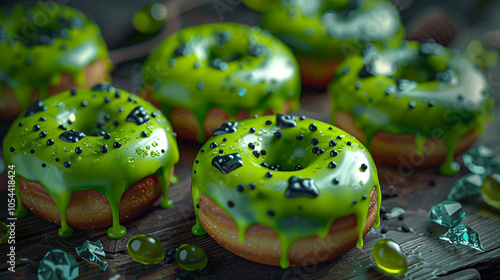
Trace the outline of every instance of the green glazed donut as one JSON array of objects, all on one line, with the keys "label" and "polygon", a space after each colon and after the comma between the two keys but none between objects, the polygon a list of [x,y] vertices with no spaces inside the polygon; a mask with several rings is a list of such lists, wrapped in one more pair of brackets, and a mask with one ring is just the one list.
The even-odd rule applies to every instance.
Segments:
[{"label": "green glazed donut", "polygon": [[[0,9],[0,52],[2,56],[0,63],[0,108],[5,105],[4,95],[7,87],[15,95],[22,111],[33,101],[32,95],[35,90],[39,91],[40,97],[45,98],[49,93],[49,87],[58,85],[61,81],[62,74],[70,74],[74,82],[73,86],[82,86],[86,81],[85,68],[90,64],[99,60],[104,64],[105,79],[109,78],[107,72],[111,67],[106,44],[101,36],[99,27],[82,13],[72,8],[54,3],[37,2],[37,4],[25,5],[16,5],[10,8]],[[72,86],[64,88],[69,90]]]},{"label": "green glazed donut", "polygon": [[[233,23],[214,23],[186,28],[169,37],[150,54],[143,68],[144,87],[153,100],[160,103],[164,113],[168,116],[179,137],[201,142],[205,140],[207,135],[225,121],[241,119],[240,113],[245,119],[255,114],[260,115],[269,113],[269,109],[274,113],[298,109],[301,86],[297,63],[288,48],[268,32],[256,27],[250,27]],[[178,118],[185,113],[194,115],[193,128],[197,128],[192,137],[186,135],[191,133],[180,127],[179,123],[192,121]],[[215,125],[208,127],[203,123],[210,111],[217,107],[222,110],[212,121]],[[176,108],[184,109],[182,114],[173,114]]]},{"label": "green glazed donut", "polygon": [[[204,234],[206,229],[222,246],[221,236],[215,236],[213,231],[224,230],[218,226],[214,229],[200,223],[202,196],[206,196],[231,217],[236,225],[237,233],[232,238],[237,242],[244,242],[249,228],[254,225],[264,225],[272,229],[277,233],[281,247],[281,255],[276,262],[284,268],[289,266],[288,252],[292,244],[301,238],[317,236],[324,240],[329,233],[330,227],[336,219],[354,214],[357,219],[357,226],[352,226],[357,234],[351,235],[354,240],[352,246],[357,242],[358,248],[363,245],[363,229],[365,225],[372,189],[376,191],[377,214],[380,207],[381,194],[375,165],[369,153],[359,141],[342,130],[325,123],[300,117],[278,114],[239,121],[224,123],[203,146],[197,156],[193,167],[192,182],[192,194],[197,221],[192,230],[195,235]],[[232,251],[236,245],[223,244],[228,250]],[[378,216],[371,221],[378,228],[379,222]],[[251,258],[240,254],[245,258]]]},{"label": "green glazed donut", "polygon": [[370,42],[380,44],[384,43],[393,47],[399,46],[405,34],[397,9],[388,0],[301,0],[297,1],[287,0],[275,0],[263,6],[262,22],[261,27],[266,29],[291,47],[299,62],[303,83],[307,85],[326,88],[338,64],[347,56],[352,53],[356,53],[362,50],[365,44]]},{"label": "green glazed donut", "polygon": [[[93,189],[100,191],[106,198],[112,211],[113,224],[108,230],[108,237],[119,238],[126,234],[126,229],[119,224],[118,218],[120,199],[129,186],[148,176],[156,174],[163,193],[163,198],[160,205],[165,208],[170,207],[172,202],[168,200],[167,193],[172,168],[179,160],[178,148],[167,118],[156,108],[146,101],[127,92],[119,90],[108,84],[99,84],[91,89],[74,89],[46,99],[40,99],[29,107],[22,116],[18,117],[7,133],[3,143],[6,166],[15,166],[15,192],[18,202],[16,212],[18,217],[26,216],[26,210],[21,202],[20,185],[20,178],[40,184],[55,202],[61,217],[59,235],[66,236],[73,232],[66,222],[66,211],[73,193],[84,190]],[[93,205],[84,205],[90,209]]]},{"label": "green glazed donut", "polygon": [[[460,167],[454,160],[454,155],[470,146],[484,129],[486,123],[492,120],[493,99],[490,94],[490,88],[482,72],[472,65],[457,51],[446,48],[432,41],[424,42],[406,41],[401,48],[382,50],[369,44],[361,54],[352,55],[343,62],[328,89],[333,105],[330,123],[334,123],[357,137],[370,149],[375,160],[383,163],[397,166],[404,158],[415,166],[427,167],[440,164],[441,173],[450,175],[457,173]],[[404,153],[389,155],[384,153],[389,152],[385,147],[374,145],[380,131],[395,136],[413,135],[414,139],[410,141],[412,146]],[[426,147],[431,144],[430,140],[435,143],[442,141],[442,156],[437,156],[440,148]],[[341,116],[346,112],[353,120],[352,125]],[[405,143],[401,142],[388,150],[396,150]],[[415,160],[410,160],[412,156],[423,158]],[[356,132],[362,131],[364,136]]]}]

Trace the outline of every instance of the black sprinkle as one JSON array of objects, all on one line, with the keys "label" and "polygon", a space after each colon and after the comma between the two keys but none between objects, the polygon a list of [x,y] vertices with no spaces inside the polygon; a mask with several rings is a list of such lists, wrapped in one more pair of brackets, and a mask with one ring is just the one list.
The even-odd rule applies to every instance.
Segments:
[{"label": "black sprinkle", "polygon": [[330,152],[330,156],[333,157],[337,156],[338,154],[339,153],[335,150],[333,150]]},{"label": "black sprinkle", "polygon": [[296,171],[304,169],[304,167],[302,165],[298,164],[295,166],[295,169]]},{"label": "black sprinkle", "polygon": [[120,98],[121,97],[121,93],[118,91],[116,91],[114,97],[116,98]]},{"label": "black sprinkle", "polygon": [[252,153],[256,158],[259,158],[260,157],[260,153],[259,152],[254,150]]},{"label": "black sprinkle", "polygon": [[294,116],[278,113],[276,116],[276,120],[277,126],[279,126],[281,128],[286,128],[298,126]]},{"label": "black sprinkle", "polygon": [[116,148],[120,148],[121,147],[121,143],[117,141],[113,143],[113,147]]},{"label": "black sprinkle", "polygon": [[268,120],[264,123],[267,125],[271,125],[272,123],[272,121],[270,120]]},{"label": "black sprinkle", "polygon": [[91,91],[111,92],[115,92],[115,88],[111,85],[107,83],[100,83],[102,84],[98,84],[93,87],[92,87]]},{"label": "black sprinkle", "polygon": [[302,197],[300,196],[311,198],[316,198],[319,194],[319,190],[315,183],[313,179],[300,179],[292,175],[289,179],[289,185],[285,192],[285,197],[289,198]]},{"label": "black sprinkle", "polygon": [[346,144],[349,146],[351,146],[351,142],[349,141],[348,140]]},{"label": "black sprinkle", "polygon": [[33,127],[33,131],[39,131],[40,129],[40,125],[34,125]]},{"label": "black sprinkle", "polygon": [[300,116],[299,120],[300,119],[301,120],[305,120],[307,118],[304,116]]},{"label": "black sprinkle", "polygon": [[85,100],[81,102],[81,106],[84,107],[86,107],[88,105],[88,101]]},{"label": "black sprinkle", "polygon": [[44,99],[39,99],[33,103],[28,107],[26,112],[24,116],[27,117],[39,112],[41,112],[47,110],[47,106],[44,105],[43,100]]},{"label": "black sprinkle", "polygon": [[119,122],[118,121],[114,121],[113,124],[114,126],[118,126],[119,124]]},{"label": "black sprinkle", "polygon": [[297,135],[296,138],[298,140],[302,140],[304,137],[304,135]]},{"label": "black sprinkle", "polygon": [[151,115],[154,119],[157,115],[156,112],[152,112]]},{"label": "black sprinkle", "polygon": [[148,135],[146,131],[142,131],[141,133],[141,137],[147,137]]},{"label": "black sprinkle", "polygon": [[111,101],[110,96],[109,98],[108,96],[104,98],[104,103],[109,103]]},{"label": "black sprinkle", "polygon": [[[165,263],[170,264],[174,262],[175,262],[175,256],[178,248],[176,247],[172,247],[174,248],[168,248],[170,249],[166,250],[165,257]],[[197,204],[197,208],[199,208],[199,204]]]},{"label": "black sprinkle", "polygon": [[383,234],[387,233],[388,229],[386,226],[383,226],[381,229],[381,233]]},{"label": "black sprinkle", "polygon": [[274,217],[275,216],[275,212],[272,210],[268,210],[267,214],[271,217]]},{"label": "black sprinkle", "polygon": [[337,145],[337,143],[333,140],[332,139],[329,143],[329,146],[333,146],[332,147]]},{"label": "black sprinkle", "polygon": [[[137,106],[137,107],[133,109],[131,113],[127,116],[126,121],[129,122],[135,123],[137,125],[141,125],[150,121],[150,116],[142,106]],[[118,124],[118,122],[114,121],[116,122],[115,126],[119,125]]]},{"label": "black sprinkle", "polygon": [[108,145],[104,144],[106,145],[102,145],[100,149],[102,153],[107,153],[108,151]]},{"label": "black sprinkle", "polygon": [[22,127],[23,125],[22,121],[21,123],[20,121],[18,124],[19,127]]},{"label": "black sprinkle", "polygon": [[124,110],[124,108],[123,107],[119,107],[118,110],[118,112],[123,112]]},{"label": "black sprinkle", "polygon": [[247,187],[249,190],[253,190],[256,189],[256,184],[254,183],[252,183],[247,186]]},{"label": "black sprinkle", "polygon": [[366,200],[367,199],[367,195],[365,193],[362,197],[363,200]]},{"label": "black sprinkle", "polygon": [[274,134],[275,137],[277,138],[281,138],[282,136],[282,132],[280,131],[276,131]]},{"label": "black sprinkle", "polygon": [[39,121],[46,121],[46,118],[45,117],[41,117],[40,116]]},{"label": "black sprinkle", "polygon": [[253,142],[249,142],[251,143],[248,143],[248,147],[251,149],[255,149],[255,144]]},{"label": "black sprinkle", "polygon": [[431,101],[428,102],[428,106],[431,107],[433,107],[435,104],[435,102],[431,100]]},{"label": "black sprinkle", "polygon": [[198,204],[196,204],[196,208],[198,208],[199,210],[200,206],[199,204]]},{"label": "black sprinkle", "polygon": [[[71,162],[68,161],[64,163],[64,166],[67,168],[71,167]],[[56,160],[57,161],[58,161],[57,157]]]},{"label": "black sprinkle", "polygon": [[199,160],[195,160],[195,163],[198,164],[199,162]]},{"label": "black sprinkle", "polygon": [[15,150],[15,148],[14,147],[10,147],[9,150],[10,152],[14,152]]},{"label": "black sprinkle", "polygon": [[313,123],[309,125],[309,130],[314,132],[315,130],[316,132],[317,128],[316,124]]},{"label": "black sprinkle", "polygon": [[336,162],[333,162],[333,161],[329,163],[329,168],[336,168],[337,166]]},{"label": "black sprinkle", "polygon": [[244,185],[243,184],[239,184],[237,187],[237,191],[239,192],[243,192],[244,190]]},{"label": "black sprinkle", "polygon": [[412,100],[411,102],[410,100],[409,107],[411,109],[412,109],[416,107],[417,103],[416,102]]},{"label": "black sprinkle", "polygon": [[249,129],[250,134],[251,133],[254,133],[256,131],[255,128],[254,129],[253,127]]},{"label": "black sprinkle", "polygon": [[80,147],[76,147],[75,150],[75,151],[77,154],[81,154],[83,151],[84,150]]},{"label": "black sprinkle", "polygon": [[102,135],[105,140],[106,138],[106,140],[111,138],[111,137],[110,133],[105,133]]},{"label": "black sprinkle", "polygon": [[216,136],[226,134],[233,133],[237,131],[238,122],[224,122],[220,127],[216,129],[212,132],[212,136]]},{"label": "black sprinkle", "polygon": [[47,164],[43,163],[40,165],[44,168],[47,166],[45,165]]},{"label": "black sprinkle", "polygon": [[262,155],[266,155],[267,153],[267,151],[265,150],[261,150],[260,152]]},{"label": "black sprinkle", "polygon": [[408,226],[404,225],[402,227],[403,232],[410,232],[410,230]]},{"label": "black sprinkle", "polygon": [[311,140],[311,144],[314,145],[318,145],[319,141],[318,138],[312,138]]},{"label": "black sprinkle", "polygon": [[203,149],[201,149],[200,152],[202,153],[206,150]]},{"label": "black sprinkle", "polygon": [[267,163],[263,162],[265,163],[261,163],[260,165],[266,168],[268,168],[269,167]]},{"label": "black sprinkle", "polygon": [[435,178],[431,178],[430,182],[429,183],[430,186],[435,186],[437,182],[436,182]]},{"label": "black sprinkle", "polygon": [[75,96],[77,93],[76,89],[74,88],[73,87],[70,91],[70,94],[73,96]]},{"label": "black sprinkle", "polygon": [[213,141],[210,145],[210,148],[213,149],[219,146],[218,145],[218,144],[214,142]]},{"label": "black sprinkle", "polygon": [[234,203],[232,201],[228,201],[227,204],[229,207],[234,207]]},{"label": "black sprinkle", "polygon": [[61,160],[59,158],[55,158],[55,161],[58,162]]},{"label": "black sprinkle", "polygon": [[353,204],[355,204],[359,201],[356,199],[355,199],[353,200]]},{"label": "black sprinkle", "polygon": [[239,153],[232,153],[234,154],[221,155],[215,156],[212,160],[212,165],[218,169],[222,174],[226,174],[231,172],[240,167],[243,166],[243,162]]},{"label": "black sprinkle", "polygon": [[41,138],[45,138],[47,135],[48,134],[44,131],[43,131],[39,133],[39,137]]},{"label": "black sprinkle", "polygon": [[47,146],[48,144],[49,146],[54,144],[54,140],[52,139],[48,139],[46,142]]},{"label": "black sprinkle", "polygon": [[69,143],[75,143],[86,137],[86,134],[82,132],[78,132],[73,129],[71,129],[71,130],[63,132],[59,135],[59,139]]},{"label": "black sprinkle", "polygon": [[273,177],[273,173],[271,172],[267,172],[265,175],[266,178],[272,178]]},{"label": "black sprinkle", "polygon": [[398,220],[404,220],[405,216],[405,215],[406,214],[402,213],[398,216]]},{"label": "black sprinkle", "polygon": [[335,177],[332,181],[332,183],[336,185],[339,184],[339,180],[336,178]]},{"label": "black sprinkle", "polygon": [[365,163],[363,163],[360,168],[361,171],[365,171],[368,167]]},{"label": "black sprinkle", "polygon": [[57,127],[63,130],[66,130],[67,129],[65,125],[63,124],[62,124]]},{"label": "black sprinkle", "polygon": [[220,149],[219,152],[221,154],[224,152],[223,149]]},{"label": "black sprinkle", "polygon": [[341,140],[342,139],[342,135],[341,137],[340,135],[336,137],[336,139]]}]

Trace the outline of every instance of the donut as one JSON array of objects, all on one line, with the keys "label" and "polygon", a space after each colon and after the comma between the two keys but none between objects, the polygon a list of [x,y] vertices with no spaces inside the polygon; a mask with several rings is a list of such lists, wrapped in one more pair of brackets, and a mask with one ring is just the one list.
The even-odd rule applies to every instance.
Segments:
[{"label": "donut", "polygon": [[0,12],[0,52],[2,56],[0,63],[0,118],[13,119],[36,100],[77,87],[90,87],[101,82],[109,80],[109,71],[111,67],[106,44],[101,35],[99,27],[81,12],[69,7],[57,4],[53,2],[48,3],[39,1],[37,4],[15,5],[10,8],[3,8]]},{"label": "donut", "polygon": [[449,175],[456,174],[460,167],[454,160],[454,155],[462,152],[472,145],[484,130],[486,125],[492,118],[493,102],[488,84],[483,74],[456,51],[444,47],[432,41],[423,42],[407,41],[401,48],[382,50],[369,44],[361,54],[352,55],[343,62],[328,88],[333,106],[330,122],[361,140],[369,150],[377,163],[408,168],[439,166],[440,173]]},{"label": "donut", "polygon": [[202,147],[194,162],[192,177],[192,194],[197,220],[191,231],[198,236],[207,233],[223,247],[237,255],[252,261],[284,268],[322,262],[337,257],[355,246],[362,247],[364,237],[372,226],[378,227],[381,195],[376,168],[370,154],[358,140],[340,129],[319,121],[282,114],[224,123]]},{"label": "donut", "polygon": [[185,28],[163,41],[148,57],[143,68],[144,89],[143,94],[147,99],[151,99],[160,107],[171,122],[179,138],[201,143],[209,137],[211,132],[225,122],[245,119],[255,115],[266,115],[283,112],[287,112],[298,109],[301,86],[297,63],[289,49],[277,39],[259,28],[232,23],[215,23]]},{"label": "donut", "polygon": [[120,238],[126,234],[126,228],[119,224],[132,219],[150,206],[163,194],[160,206],[166,209],[172,205],[172,201],[168,199],[167,193],[174,166],[180,160],[176,141],[173,135],[171,125],[161,111],[143,99],[122,90],[118,90],[109,84],[99,84],[90,89],[74,89],[60,94],[36,101],[21,116],[16,119],[8,131],[3,143],[6,166],[15,166],[9,173],[12,177],[8,183],[14,186],[17,199],[16,217],[24,217],[27,213],[26,208],[35,214],[61,226],[58,232],[59,236],[67,236],[74,232],[72,228],[83,229],[94,229],[110,227],[106,232],[110,238]]},{"label": "donut", "polygon": [[[340,63],[349,54],[356,53],[362,50],[365,44],[370,42],[395,47],[399,46],[404,37],[405,33],[397,10],[390,1],[384,0],[332,1],[322,0],[298,1],[288,0],[263,2],[259,10],[263,9],[261,27],[269,31],[291,47],[298,60],[303,84],[311,87],[326,88]],[[249,6],[255,8],[255,4]]]}]

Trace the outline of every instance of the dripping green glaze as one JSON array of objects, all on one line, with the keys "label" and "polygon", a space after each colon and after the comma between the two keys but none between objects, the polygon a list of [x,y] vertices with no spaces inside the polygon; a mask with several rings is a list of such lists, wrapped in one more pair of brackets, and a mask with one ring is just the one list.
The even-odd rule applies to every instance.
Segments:
[{"label": "dripping green glaze", "polygon": [[[446,158],[439,167],[440,172],[447,175],[457,174],[459,167],[458,163],[454,162],[455,147],[459,139],[472,130],[477,130],[480,134],[484,129],[484,124],[491,121],[493,104],[489,86],[483,74],[456,51],[445,48],[433,42],[420,43],[413,41],[408,41],[400,48],[380,52],[375,46],[369,44],[362,53],[347,58],[340,66],[328,89],[333,101],[333,108],[330,122],[335,123],[334,115],[338,111],[345,111],[355,119],[356,126],[365,132],[366,147],[370,147],[370,140],[374,133],[382,131],[397,135],[410,134],[417,138],[418,152],[422,153],[425,140],[433,138],[441,138],[447,146]],[[423,56],[422,48],[429,48],[434,52]],[[361,89],[354,86],[358,82],[362,84]]]},{"label": "dripping green glaze", "polygon": [[290,109],[295,110],[299,108],[299,98],[301,87],[297,62],[287,47],[268,32],[257,27],[252,27],[231,23],[216,23],[186,28],[169,37],[150,54],[143,67],[143,76],[145,88],[151,89],[153,99],[162,104],[163,111],[167,116],[173,107],[186,108],[195,115],[200,125],[197,140],[202,143],[205,139],[202,123],[209,110],[215,107],[221,108],[234,120],[238,111],[246,110],[252,115],[262,115],[266,109],[271,109],[275,112],[281,112],[285,101],[291,100]]},{"label": "dripping green glaze", "polygon": [[388,1],[384,0],[332,1],[318,0],[296,1],[286,0],[280,1],[272,1],[267,9],[263,14],[261,26],[290,46],[296,55],[311,57],[321,62],[327,59],[342,60],[350,54],[360,52],[365,44],[370,42],[380,44],[384,43],[391,48],[399,46],[405,34],[397,9]]},{"label": "dripping green glaze", "polygon": [[[61,216],[61,227],[58,235],[67,236],[73,232],[68,226],[65,217],[67,208],[73,192],[88,189],[96,189],[105,195],[111,207],[113,218],[113,226],[107,230],[110,238],[120,238],[126,234],[126,228],[120,225],[118,220],[119,204],[122,195],[128,187],[145,177],[156,173],[163,193],[163,198],[160,205],[166,208],[172,206],[167,194],[170,178],[170,169],[180,160],[176,141],[172,134],[171,126],[166,117],[157,109],[146,101],[125,91],[112,88],[108,91],[84,89],[68,91],[42,100],[47,109],[25,117],[17,117],[4,139],[4,154],[7,165],[16,165],[16,175],[30,181],[36,181],[45,188],[56,204]],[[128,115],[138,106],[142,106],[150,117],[150,121],[140,124],[126,120]],[[70,143],[59,138],[61,133],[74,129],[78,132],[84,132],[87,136],[76,142]],[[15,214],[20,217],[25,216],[27,212],[19,198]],[[16,178],[16,196],[20,198],[19,182]],[[109,133],[109,137],[98,136],[101,131]],[[107,151],[103,153],[103,146],[107,144]],[[47,144],[50,138],[54,141],[52,145]],[[38,125],[39,129],[35,132],[33,127]],[[58,128],[63,124],[66,129]],[[87,105],[81,106],[85,100]]]},{"label": "dripping green glaze", "polygon": [[[362,236],[368,210],[370,193],[374,187],[377,193],[377,207],[380,208],[381,194],[375,165],[369,153],[361,143],[346,132],[322,122],[294,117],[298,125],[294,127],[280,128],[277,124],[277,116],[266,116],[253,119],[249,119],[238,122],[237,132],[214,136],[207,141],[198,154],[193,166],[192,183],[192,194],[196,216],[199,210],[196,206],[204,193],[232,218],[238,230],[239,242],[244,242],[246,230],[252,225],[261,224],[274,229],[278,234],[282,250],[280,265],[284,268],[289,267],[288,252],[291,245],[298,239],[310,236],[326,237],[331,225],[337,218],[355,214],[358,222],[359,235],[357,246],[362,247],[363,243]],[[285,194],[292,176],[302,179],[313,179],[320,193],[314,198],[302,196],[287,198]],[[239,153],[242,161],[242,166],[224,174],[212,165],[213,157]],[[197,219],[192,231],[197,235],[205,234],[205,230]],[[313,153],[314,146],[311,141],[316,142],[315,138],[319,139],[317,146],[325,152],[319,155]],[[280,172],[260,166],[265,162],[270,166],[279,164],[282,168]],[[316,124],[317,130],[313,131],[308,128],[312,123]],[[304,169],[295,171],[296,164],[302,165]],[[244,185],[244,191],[238,191],[238,184]],[[336,164],[335,169],[328,166],[333,160]],[[255,184],[255,190],[248,189],[249,184]],[[339,154],[335,156],[329,155],[334,149]],[[281,137],[274,136],[276,131],[281,131]],[[255,150],[261,154],[258,158],[253,154]],[[330,146],[330,141],[336,141],[336,146]],[[249,143],[254,143],[255,149],[248,147]],[[211,149],[211,143],[216,143],[217,147]],[[304,135],[302,140],[297,139],[297,135]],[[266,176],[268,172],[272,172],[272,177]],[[378,216],[375,227],[380,224]],[[273,216],[269,216],[269,210],[273,211]],[[255,133],[250,129],[255,128]]]},{"label": "dripping green glaze", "polygon": [[49,86],[59,84],[62,74],[66,73],[70,74],[77,85],[85,84],[85,67],[91,63],[98,60],[103,61],[108,69],[112,68],[106,44],[101,35],[99,27],[81,12],[69,7],[53,3],[46,3],[41,1],[36,4],[28,5],[16,5],[11,8],[2,9],[0,13],[0,51],[2,58],[0,65],[0,102],[1,102],[5,85],[10,87],[19,101],[23,110],[28,107],[33,90],[39,90],[42,98],[47,97]]}]

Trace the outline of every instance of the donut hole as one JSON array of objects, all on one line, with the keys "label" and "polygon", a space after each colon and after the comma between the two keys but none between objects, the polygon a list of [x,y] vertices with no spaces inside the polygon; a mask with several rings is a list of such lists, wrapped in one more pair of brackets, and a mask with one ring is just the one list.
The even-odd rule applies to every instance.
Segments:
[{"label": "donut hole", "polygon": [[268,139],[272,141],[263,141],[260,152],[262,155],[262,150],[266,151],[265,157],[263,155],[264,163],[271,169],[278,171],[295,171],[307,168],[311,165],[318,159],[318,156],[312,152],[313,145],[310,144],[310,139],[297,140],[294,134],[293,139],[287,139],[286,134],[281,141],[275,141],[273,144],[273,139]]}]

